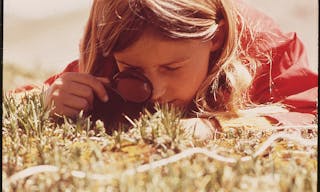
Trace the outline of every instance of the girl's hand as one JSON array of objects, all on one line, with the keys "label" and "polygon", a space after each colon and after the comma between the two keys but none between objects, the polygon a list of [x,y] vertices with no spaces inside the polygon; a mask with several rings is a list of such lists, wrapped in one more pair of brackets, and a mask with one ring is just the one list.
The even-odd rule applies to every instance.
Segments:
[{"label": "girl's hand", "polygon": [[187,119],[182,119],[181,122],[183,127],[187,134],[192,134],[193,137],[198,140],[202,141],[206,141],[213,138],[214,134],[214,130],[216,129],[209,120],[200,118],[191,118]]},{"label": "girl's hand", "polygon": [[53,101],[53,109],[51,113],[54,114],[65,115],[71,117],[76,117],[81,110],[88,111],[92,109],[93,100],[95,94],[101,101],[108,102],[108,96],[103,84],[105,84],[109,82],[108,78],[96,77],[86,73],[72,72],[62,74],[46,91],[45,94],[45,106],[51,105]]}]

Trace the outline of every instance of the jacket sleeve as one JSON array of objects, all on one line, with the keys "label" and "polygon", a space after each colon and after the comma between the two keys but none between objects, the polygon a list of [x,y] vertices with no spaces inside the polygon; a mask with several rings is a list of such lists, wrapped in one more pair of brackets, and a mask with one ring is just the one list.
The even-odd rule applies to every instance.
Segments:
[{"label": "jacket sleeve", "polygon": [[293,125],[310,124],[314,122],[317,111],[318,87],[318,75],[309,68],[304,47],[301,41],[297,38],[296,34],[292,34],[285,44],[278,47],[274,48],[273,53],[274,53],[272,67],[265,67],[262,70],[262,76],[271,76],[271,82],[258,80],[254,84],[256,91],[253,97],[257,98],[257,101],[262,102],[279,102],[285,105],[290,111],[286,113],[270,114],[269,117],[274,119],[283,124],[288,125],[295,124]]},{"label": "jacket sleeve", "polygon": [[[290,33],[284,34],[273,20],[262,13],[250,8],[246,8],[246,5],[241,5],[244,12],[244,19],[249,27],[254,26],[249,33],[247,30],[247,37],[242,39],[242,45],[249,43],[248,52],[254,58],[260,61],[261,65],[257,70],[250,93],[252,101],[265,104],[279,102],[283,104],[288,108],[289,112],[267,115],[281,124],[309,124],[313,122],[317,113],[318,91],[318,74],[310,69],[304,45],[295,33]],[[254,43],[250,44],[248,35],[255,36]],[[267,55],[270,58],[263,57]]]}]

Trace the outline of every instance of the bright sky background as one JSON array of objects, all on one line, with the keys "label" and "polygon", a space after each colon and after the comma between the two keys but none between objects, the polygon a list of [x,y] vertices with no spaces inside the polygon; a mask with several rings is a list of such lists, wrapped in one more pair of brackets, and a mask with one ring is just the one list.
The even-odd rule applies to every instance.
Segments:
[{"label": "bright sky background", "polygon": [[78,9],[84,8],[86,7],[90,7],[92,0],[5,0],[4,3],[4,14],[7,15],[13,15],[26,18],[27,19],[39,19],[45,17],[68,12]]},{"label": "bright sky background", "polygon": [[[78,57],[78,46],[91,5],[93,0],[4,0],[4,63],[20,65],[24,67],[44,66],[46,68],[51,68],[56,71],[60,71],[71,61]],[[307,49],[309,60],[314,69],[317,69],[318,63],[318,1],[314,0],[243,0],[263,11],[268,15],[274,18],[285,32],[295,31],[305,44]]]}]

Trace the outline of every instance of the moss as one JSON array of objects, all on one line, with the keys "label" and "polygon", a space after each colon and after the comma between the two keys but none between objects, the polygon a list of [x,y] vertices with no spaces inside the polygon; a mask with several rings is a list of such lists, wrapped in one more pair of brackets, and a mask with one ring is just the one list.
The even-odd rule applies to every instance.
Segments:
[{"label": "moss", "polygon": [[[273,141],[261,154],[254,156],[255,152],[273,135],[280,132],[275,129],[269,131],[256,129],[234,128],[239,131],[230,130],[224,133],[219,133],[219,138],[210,141],[200,147],[194,139],[183,132],[179,121],[182,113],[171,107],[165,106],[158,106],[154,114],[145,112],[140,119],[136,120],[130,130],[126,132],[118,131],[111,136],[104,133],[105,129],[101,121],[91,122],[90,117],[80,117],[75,121],[67,118],[61,123],[56,123],[48,115],[48,110],[44,109],[40,96],[36,93],[29,93],[22,99],[11,96],[3,98],[3,112],[2,132],[3,136],[2,171],[3,187],[11,191],[75,190],[86,191],[219,191],[316,191],[317,177],[317,145],[306,145],[302,142],[294,142],[289,139],[280,139]],[[314,129],[301,127],[302,139],[310,141],[316,139],[318,135],[316,125]],[[228,163],[227,159],[235,160]]]}]

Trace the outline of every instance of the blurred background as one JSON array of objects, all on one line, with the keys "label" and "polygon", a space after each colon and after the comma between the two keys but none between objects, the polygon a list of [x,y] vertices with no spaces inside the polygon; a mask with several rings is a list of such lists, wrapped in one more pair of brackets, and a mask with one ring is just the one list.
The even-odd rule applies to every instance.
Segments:
[{"label": "blurred background", "polygon": [[[3,1],[4,5],[3,22],[4,39],[3,44],[3,89],[6,91],[27,84],[40,84],[48,77],[63,70],[66,65],[78,57],[78,47],[79,41],[82,35],[89,12],[90,6],[93,0],[30,0],[26,1],[16,0]],[[244,0],[273,18],[281,27],[284,32],[295,31],[305,44],[308,55],[309,61],[313,70],[317,71],[318,67],[318,1],[314,0]]]}]

